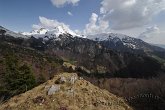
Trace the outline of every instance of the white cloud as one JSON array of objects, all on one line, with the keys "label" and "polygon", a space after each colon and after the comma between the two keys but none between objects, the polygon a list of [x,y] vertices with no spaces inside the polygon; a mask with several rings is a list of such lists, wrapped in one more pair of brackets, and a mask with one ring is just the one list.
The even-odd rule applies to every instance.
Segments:
[{"label": "white cloud", "polygon": [[32,27],[32,28],[36,29],[45,28],[51,29],[57,27],[58,26],[62,26],[67,29],[69,29],[69,25],[67,25],[63,23],[56,20],[52,20],[44,17],[39,16],[39,19],[40,23],[36,25],[37,24],[33,24]]},{"label": "white cloud", "polygon": [[32,27],[33,29],[37,29],[37,30],[42,28],[42,26],[40,25],[33,24]]},{"label": "white cloud", "polygon": [[51,0],[52,4],[57,7],[60,8],[58,7],[62,7],[67,4],[77,5],[80,0]]},{"label": "white cloud", "polygon": [[161,31],[159,32],[150,34],[151,37],[147,39],[143,39],[144,41],[155,44],[164,44],[165,46],[165,39],[164,34],[165,36],[165,31]]},{"label": "white cloud", "polygon": [[[90,19],[88,24],[86,24],[86,27],[84,31],[85,34],[96,34],[100,33],[109,32],[120,33],[132,36],[133,37],[140,38],[145,41],[147,42],[160,44],[165,44],[165,36],[164,38],[165,30],[165,23],[164,21],[165,15],[163,10],[165,10],[165,0],[102,0],[100,10],[100,14],[98,15],[93,13]],[[152,26],[147,28],[146,27],[146,26]],[[154,24],[158,24],[154,26],[153,27]]]},{"label": "white cloud", "polygon": [[101,18],[109,22],[110,24],[112,29],[118,30],[122,29],[126,29],[143,26],[151,22],[153,17],[157,15],[164,7],[165,9],[165,0],[103,0],[101,3],[100,13],[102,14]]},{"label": "white cloud", "polygon": [[[163,10],[165,10],[165,0],[102,0],[100,10],[100,14],[92,13],[92,14],[89,20],[89,23],[87,23],[85,28],[83,32],[84,34],[88,35],[101,33],[108,32],[120,33],[132,36],[133,37],[140,38],[145,41],[150,43],[165,44],[165,36],[164,38],[165,32],[165,23],[164,21],[165,15]],[[147,27],[146,26],[152,26],[150,27],[145,28]],[[154,24],[158,24],[154,26],[153,27]]]},{"label": "white cloud", "polygon": [[139,35],[139,38],[144,39],[148,39],[152,37],[153,37],[154,34],[156,34],[160,33],[160,28],[159,30],[158,26],[153,26],[151,27],[147,27],[146,30]]},{"label": "white cloud", "polygon": [[99,16],[95,13],[92,13],[91,18],[90,16],[89,23],[85,25],[87,26],[86,27],[84,31],[84,34],[94,34],[106,32],[109,26],[109,23],[107,21],[103,21],[103,20],[97,17]]},{"label": "white cloud", "polygon": [[86,30],[85,28],[84,33],[88,34],[97,33],[99,27],[96,25],[98,19],[98,15],[94,13],[92,13],[91,18],[90,16],[89,22],[90,23],[86,24]]},{"label": "white cloud", "polygon": [[73,14],[69,11],[66,13],[71,16],[73,16]]},{"label": "white cloud", "polygon": [[146,42],[148,42],[154,44],[165,44],[165,36],[164,38],[165,33],[164,29],[162,29],[156,26],[151,27],[146,28],[146,30],[142,33],[139,35],[139,39],[140,38]]}]

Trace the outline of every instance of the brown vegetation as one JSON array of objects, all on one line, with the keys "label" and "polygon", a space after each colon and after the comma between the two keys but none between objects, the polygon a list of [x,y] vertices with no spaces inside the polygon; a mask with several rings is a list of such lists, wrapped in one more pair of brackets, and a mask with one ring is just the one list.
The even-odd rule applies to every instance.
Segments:
[{"label": "brown vegetation", "polygon": [[[133,110],[122,100],[124,99],[119,98],[105,90],[103,90],[93,85],[89,82],[85,80],[81,79],[74,73],[64,73],[57,75],[51,80],[50,80],[43,84],[23,94],[16,96],[12,98],[7,102],[0,106],[0,110],[49,110],[99,110]],[[61,89],[52,94],[50,95],[49,96],[48,91],[52,85],[61,87],[59,88]],[[66,78],[66,82],[61,84],[55,84],[56,80],[57,80],[61,77],[65,77]],[[71,80],[69,80],[76,76],[74,84]]]},{"label": "brown vegetation", "polygon": [[[164,110],[165,106],[165,75],[159,75],[161,76],[151,78],[149,79],[145,79],[127,78],[101,78],[99,79],[95,78],[91,78],[87,77],[85,78],[95,85],[99,86],[101,88],[106,89],[112,93],[116,95],[124,98],[131,106],[135,107],[136,110]],[[147,108],[148,107],[150,108]]]}]

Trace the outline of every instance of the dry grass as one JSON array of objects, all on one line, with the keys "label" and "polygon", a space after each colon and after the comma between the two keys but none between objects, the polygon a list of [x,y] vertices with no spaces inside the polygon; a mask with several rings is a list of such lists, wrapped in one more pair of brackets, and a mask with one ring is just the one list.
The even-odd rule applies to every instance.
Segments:
[{"label": "dry grass", "polygon": [[[78,78],[77,74],[73,73],[64,73],[54,77],[52,80],[50,80],[43,84],[25,93],[14,97],[7,102],[0,106],[0,110],[131,110],[131,108],[122,100],[124,99],[119,98],[105,90],[102,90],[97,87],[93,85],[89,82],[85,80],[77,78],[79,79],[73,84],[69,83],[69,79],[73,76],[77,76]],[[63,84],[59,84],[60,86],[60,91],[57,92],[53,95],[47,95],[47,92],[50,86],[55,84],[54,82],[62,76],[66,78],[67,82]]]}]

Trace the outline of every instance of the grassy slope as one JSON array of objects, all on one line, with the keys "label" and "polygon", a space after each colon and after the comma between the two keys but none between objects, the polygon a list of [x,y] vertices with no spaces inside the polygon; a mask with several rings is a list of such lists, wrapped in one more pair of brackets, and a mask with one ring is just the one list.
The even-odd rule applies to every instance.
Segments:
[{"label": "grassy slope", "polygon": [[[55,85],[55,83],[54,82],[62,76],[63,76],[67,79],[71,78],[73,76],[77,76],[77,74],[73,73],[64,73],[54,77],[52,80],[50,80],[43,84],[23,94],[14,97],[4,104],[0,106],[0,110],[48,110],[97,110],[131,110],[131,108],[122,100],[124,99],[119,98],[105,90],[102,90],[97,87],[93,85],[89,82],[85,80],[78,78],[78,79],[74,84],[70,84],[69,81],[68,81],[63,84],[59,84],[61,89],[53,95],[47,95],[47,90],[51,85]],[[41,97],[45,100],[42,102],[34,102],[34,101],[37,97]],[[73,92],[71,93],[69,92],[72,88]]]}]

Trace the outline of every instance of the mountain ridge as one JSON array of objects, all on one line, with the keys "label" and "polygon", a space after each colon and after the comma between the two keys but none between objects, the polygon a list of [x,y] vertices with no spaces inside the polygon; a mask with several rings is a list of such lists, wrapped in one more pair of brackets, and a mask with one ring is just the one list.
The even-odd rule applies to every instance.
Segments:
[{"label": "mountain ridge", "polygon": [[62,73],[58,75],[57,75],[52,79],[43,84],[42,84],[35,88],[31,90],[19,95],[12,98],[7,102],[1,105],[0,108],[2,110],[10,109],[15,110],[21,109],[32,110],[40,109],[45,110],[43,109],[56,110],[69,110],[98,110],[102,109],[109,110],[132,110],[132,108],[127,105],[124,101],[123,99],[119,98],[105,90],[102,90],[97,87],[93,85],[89,82],[80,77],[78,77],[76,73]]},{"label": "mountain ridge", "polygon": [[[159,47],[155,47],[157,46],[145,42],[140,39],[139,39],[122,34],[116,33],[103,33],[99,34],[89,35],[86,36],[77,34],[71,30],[63,27],[64,26],[58,26],[52,29],[41,28],[36,30],[34,30],[30,32],[26,32],[16,33],[9,30],[8,30],[1,26],[0,30],[6,30],[6,34],[13,36],[17,36],[24,38],[28,38],[32,36],[38,39],[41,38],[45,39],[43,40],[48,40],[53,38],[55,39],[59,38],[60,35],[67,35],[67,34],[73,37],[87,38],[88,39],[100,42],[104,42],[109,41],[111,44],[110,40],[111,41],[116,45],[117,42],[121,42],[123,46],[126,46],[127,48],[136,49],[142,49],[139,44],[144,44],[151,48],[152,47],[158,49],[162,51],[165,51],[165,49]],[[12,34],[14,33],[14,35]]]}]

